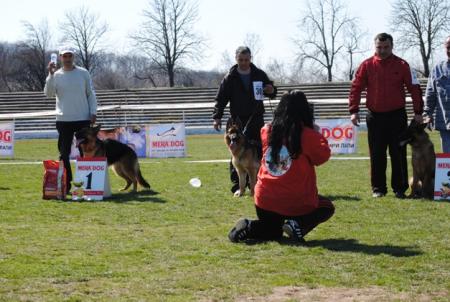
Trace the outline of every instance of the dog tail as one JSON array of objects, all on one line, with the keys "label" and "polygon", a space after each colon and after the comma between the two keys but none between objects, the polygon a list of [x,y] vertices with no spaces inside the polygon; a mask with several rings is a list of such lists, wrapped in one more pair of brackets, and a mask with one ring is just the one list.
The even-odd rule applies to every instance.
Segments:
[{"label": "dog tail", "polygon": [[139,184],[143,187],[148,189],[150,188],[150,184],[144,179],[141,173],[139,166],[137,166],[137,172],[136,170],[137,174],[136,172],[137,177],[136,178]]}]

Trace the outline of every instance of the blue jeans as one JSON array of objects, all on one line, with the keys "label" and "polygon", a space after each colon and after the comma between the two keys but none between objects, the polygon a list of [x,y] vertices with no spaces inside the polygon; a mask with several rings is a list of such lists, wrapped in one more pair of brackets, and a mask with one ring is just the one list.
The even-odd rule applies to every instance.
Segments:
[{"label": "blue jeans", "polygon": [[444,153],[450,153],[450,130],[440,130],[441,141],[442,151]]}]

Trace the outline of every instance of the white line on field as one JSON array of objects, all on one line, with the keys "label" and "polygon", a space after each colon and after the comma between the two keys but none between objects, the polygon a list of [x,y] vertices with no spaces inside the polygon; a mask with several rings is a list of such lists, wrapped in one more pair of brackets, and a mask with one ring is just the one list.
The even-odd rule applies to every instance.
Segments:
[{"label": "white line on field", "polygon": [[[12,161],[8,162],[0,162],[0,165],[38,165],[44,163],[41,161]],[[183,163],[227,163],[231,160],[229,159],[219,159],[215,160],[191,160],[183,161]],[[354,156],[356,157],[331,157],[331,160],[368,160],[371,158],[367,157],[358,157]],[[140,164],[157,164],[162,162],[156,161],[140,161]],[[407,157],[410,158],[410,156]]]}]

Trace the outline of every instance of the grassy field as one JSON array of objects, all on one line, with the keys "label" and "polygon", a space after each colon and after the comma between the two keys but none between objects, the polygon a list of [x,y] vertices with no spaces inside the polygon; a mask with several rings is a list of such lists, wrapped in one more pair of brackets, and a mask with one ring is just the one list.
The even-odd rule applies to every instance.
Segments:
[{"label": "grassy field", "polygon": [[[142,192],[137,194],[117,193],[123,181],[111,174],[113,198],[103,202],[71,202],[45,201],[41,199],[43,168],[41,164],[22,164],[57,157],[55,140],[29,140],[16,142],[16,159],[0,159],[0,301],[266,301],[273,298],[273,291],[290,288],[283,301],[296,301],[299,293],[306,294],[304,301],[317,301],[311,291],[322,288],[328,295],[327,301],[338,301],[338,292],[357,293],[355,301],[447,301],[450,293],[450,203],[419,200],[396,200],[391,191],[385,198],[373,200],[370,193],[368,160],[332,160],[318,168],[319,192],[331,198],[336,206],[336,215],[308,235],[306,246],[291,245],[286,241],[255,244],[231,244],[226,235],[237,219],[244,217],[256,217],[251,197],[233,198],[229,190],[227,163],[188,163],[192,160],[225,159],[229,157],[220,135],[188,136],[188,159],[144,159],[141,166],[144,175],[158,194],[152,195]],[[359,152],[354,156],[367,156],[366,135],[362,133],[359,142]],[[188,182],[191,177],[199,177],[203,184],[201,188],[191,188]]]}]

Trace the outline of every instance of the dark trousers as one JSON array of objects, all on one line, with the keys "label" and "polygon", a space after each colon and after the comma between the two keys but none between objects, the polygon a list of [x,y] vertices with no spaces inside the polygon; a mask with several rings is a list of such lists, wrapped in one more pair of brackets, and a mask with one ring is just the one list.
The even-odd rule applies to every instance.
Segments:
[{"label": "dark trousers", "polygon": [[308,214],[300,216],[284,216],[274,212],[264,210],[256,206],[256,212],[259,220],[252,220],[250,227],[249,238],[261,240],[276,240],[281,238],[283,233],[282,227],[286,219],[291,219],[296,220],[303,232],[303,236],[307,234],[319,224],[324,222],[333,216],[335,210],[334,206],[330,200],[322,196],[319,196],[319,203],[318,208]]},{"label": "dark trousers", "polygon": [[[72,172],[70,162],[70,153],[74,135],[77,131],[90,126],[90,121],[89,120],[85,121],[78,121],[70,122],[56,121],[56,128],[59,134],[58,139],[58,148],[60,156],[60,160],[64,161],[64,166],[66,170],[67,176],[67,192],[69,192],[71,187],[72,176]],[[80,154],[82,154],[81,151],[80,149]]]},{"label": "dark trousers", "polygon": [[406,130],[407,126],[407,115],[405,109],[402,109],[389,112],[377,113],[369,111],[366,117],[366,121],[368,130],[368,140],[370,156],[371,172],[371,184],[373,192],[387,193],[386,179],[387,157],[386,151],[388,147],[391,160],[392,173],[391,180],[391,186],[394,192],[404,193],[408,187],[408,182],[406,150],[406,146],[399,146],[399,140],[400,134]]},{"label": "dark trousers", "polygon": [[[263,115],[256,115],[251,118],[250,116],[238,116],[242,124],[242,127],[246,127],[244,135],[245,134],[247,139],[255,141],[261,148],[260,152],[262,155],[262,150],[260,132],[261,129],[264,125],[264,119]],[[239,189],[239,178],[236,170],[230,159],[229,168],[230,174],[230,178],[232,185],[231,191],[234,192]],[[247,175],[247,186],[249,183],[249,179]],[[232,117],[236,119],[237,117]],[[249,123],[250,117],[251,119]]]}]

